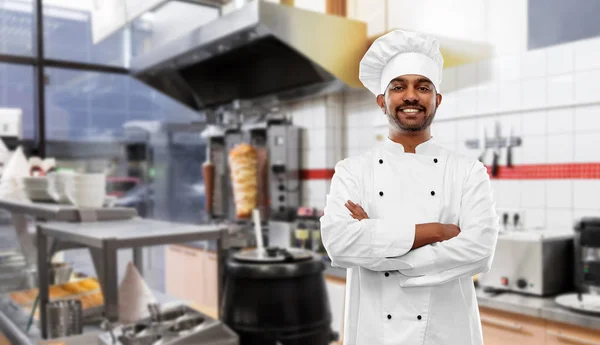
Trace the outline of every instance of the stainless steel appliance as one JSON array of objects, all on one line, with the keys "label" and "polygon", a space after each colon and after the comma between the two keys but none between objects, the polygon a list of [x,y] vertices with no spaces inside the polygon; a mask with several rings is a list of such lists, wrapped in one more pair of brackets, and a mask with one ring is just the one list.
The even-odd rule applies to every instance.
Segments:
[{"label": "stainless steel appliance", "polygon": [[226,127],[213,125],[209,126],[202,134],[208,140],[208,154],[212,171],[211,183],[206,185],[208,196],[211,192],[210,203],[207,207],[212,219],[236,221],[236,213],[228,161],[228,153],[237,145],[244,142],[251,144],[257,150],[258,166],[258,195],[257,206],[261,213],[261,219],[277,221],[293,221],[301,200],[301,178],[300,174],[301,154],[301,128],[293,125],[289,119],[278,113],[270,113],[261,117],[261,121]]},{"label": "stainless steel appliance", "polygon": [[[359,63],[368,45],[366,23],[337,16],[324,14],[260,0],[246,2],[242,7],[133,58],[131,62],[131,71],[135,77],[193,109],[213,108],[238,100],[257,100],[274,97],[284,101],[339,91],[349,87],[362,87],[358,78]],[[343,41],[342,37],[353,37]]]},{"label": "stainless steel appliance", "polygon": [[583,218],[575,225],[575,247],[574,256],[575,280],[575,284],[578,292],[600,295],[600,218]]},{"label": "stainless steel appliance", "polygon": [[115,328],[109,325],[104,327],[110,330],[99,335],[100,344],[113,345],[183,345],[206,344],[239,345],[238,336],[225,324],[193,309],[184,305],[170,307],[163,310],[157,309],[157,305],[148,305],[152,316],[140,320],[132,324],[123,325]]},{"label": "stainless steel appliance", "polygon": [[527,294],[542,296],[553,295],[561,293],[572,287],[572,279],[573,235],[571,231],[530,230],[528,231],[519,231],[501,232],[498,237],[495,253],[490,271],[479,275],[478,279],[481,286],[494,289],[512,291]]}]

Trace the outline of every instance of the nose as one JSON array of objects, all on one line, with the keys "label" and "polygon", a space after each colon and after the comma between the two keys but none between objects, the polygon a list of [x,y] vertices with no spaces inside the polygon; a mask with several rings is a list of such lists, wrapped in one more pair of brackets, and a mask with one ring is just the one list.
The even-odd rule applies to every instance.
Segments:
[{"label": "nose", "polygon": [[403,94],[403,101],[410,103],[418,102],[418,97],[416,91],[414,87],[408,87],[404,93]]}]

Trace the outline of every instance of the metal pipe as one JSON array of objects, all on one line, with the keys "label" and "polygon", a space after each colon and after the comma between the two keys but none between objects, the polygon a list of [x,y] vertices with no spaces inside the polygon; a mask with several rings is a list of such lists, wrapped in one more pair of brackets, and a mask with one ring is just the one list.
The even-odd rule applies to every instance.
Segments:
[{"label": "metal pipe", "polygon": [[41,158],[46,158],[46,147],[45,143],[46,139],[45,98],[45,89],[44,42],[43,13],[43,7],[42,0],[36,0],[36,26],[37,31],[35,44],[37,49],[36,63],[36,112],[37,116],[36,137],[35,136],[37,152]]}]

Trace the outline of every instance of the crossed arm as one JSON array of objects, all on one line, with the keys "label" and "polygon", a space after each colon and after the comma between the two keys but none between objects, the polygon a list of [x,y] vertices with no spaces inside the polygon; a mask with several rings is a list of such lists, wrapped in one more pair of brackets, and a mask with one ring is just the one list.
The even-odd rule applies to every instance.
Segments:
[{"label": "crossed arm", "polygon": [[351,200],[360,200],[358,181],[352,171],[350,162],[346,160],[338,163],[332,182],[331,191],[327,198],[325,213],[321,220],[321,227],[323,242],[334,265],[347,268],[360,266],[375,271],[398,271],[405,276],[402,286],[415,286],[438,285],[460,277],[472,275],[489,270],[493,256],[499,227],[487,171],[481,163],[475,162],[466,180],[461,202],[460,218],[460,231],[450,225],[436,223],[416,224],[410,220],[410,215],[404,214],[396,220],[372,219]]}]

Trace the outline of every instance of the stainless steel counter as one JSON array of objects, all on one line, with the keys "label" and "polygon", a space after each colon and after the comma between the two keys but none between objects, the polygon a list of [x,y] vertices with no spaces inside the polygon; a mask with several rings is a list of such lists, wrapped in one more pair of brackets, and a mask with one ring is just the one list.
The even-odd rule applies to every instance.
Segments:
[{"label": "stainless steel counter", "polygon": [[[51,222],[38,224],[37,240],[39,284],[40,290],[40,315],[42,335],[45,339],[47,332],[47,327],[45,309],[49,300],[48,293],[48,241],[58,241],[89,248],[98,277],[101,284],[105,302],[104,309],[105,316],[112,321],[118,320],[117,250],[121,248],[130,248],[206,240],[214,240],[218,241],[217,260],[221,263],[222,253],[222,239],[229,229],[219,225],[193,225],[137,218],[129,220],[79,223]],[[218,300],[221,301],[221,279],[218,279]],[[222,276],[221,265],[218,265],[218,277]]]},{"label": "stainless steel counter", "polygon": [[[7,295],[3,294],[0,297],[0,329],[12,344],[27,345],[37,344],[42,338],[41,330],[39,326],[39,322],[34,322],[28,332],[27,325],[31,314],[12,303]],[[152,292],[158,303],[163,304],[175,302],[178,300],[161,292],[153,290]],[[98,325],[85,325],[83,330],[84,334],[97,333],[101,331]]]},{"label": "stainless steel counter", "polygon": [[491,294],[485,292],[480,289],[476,289],[479,306],[525,315],[541,318],[546,320],[564,323],[591,329],[600,330],[600,316],[571,311],[558,305],[554,301],[554,297],[547,297],[545,298],[532,296],[528,296],[512,293]]},{"label": "stainless steel counter", "polygon": [[[509,293],[493,294],[484,292],[482,289],[476,289],[477,297],[479,306],[509,312],[540,318],[551,321],[559,322],[596,330],[600,330],[600,316],[585,314],[571,311],[560,306],[554,302],[554,297],[543,298],[539,297],[522,295],[514,293]],[[325,275],[337,278],[346,279],[346,270],[341,268],[333,267],[327,261],[326,266]]]}]

